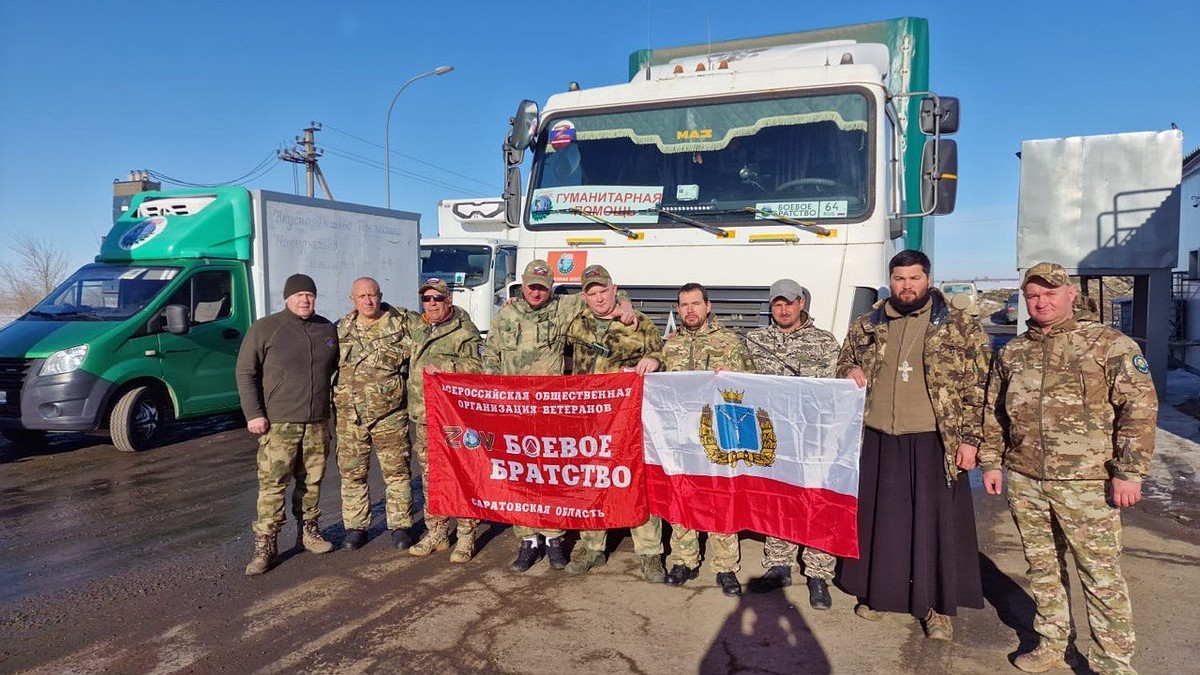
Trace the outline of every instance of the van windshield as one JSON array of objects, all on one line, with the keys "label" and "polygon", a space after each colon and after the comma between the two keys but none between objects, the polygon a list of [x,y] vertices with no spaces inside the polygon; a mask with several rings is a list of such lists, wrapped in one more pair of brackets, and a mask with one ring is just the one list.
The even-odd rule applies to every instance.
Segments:
[{"label": "van windshield", "polygon": [[727,217],[746,219],[746,207],[797,218],[839,220],[862,218],[869,212],[871,197],[871,105],[865,94],[854,92],[710,103],[689,103],[666,107],[555,116],[545,120],[535,150],[528,219],[530,229],[568,224],[598,227],[583,212],[626,224],[654,224],[666,227],[688,227],[659,216],[658,208],[719,221]]},{"label": "van windshield", "polygon": [[436,278],[445,281],[448,285],[473,288],[484,284],[488,279],[492,266],[492,251],[490,247],[477,245],[442,245],[422,245],[420,249],[421,281]]},{"label": "van windshield", "polygon": [[119,321],[127,319],[150,304],[179,272],[178,268],[135,266],[120,266],[104,264],[91,264],[82,267],[38,304],[28,313],[27,318],[56,321]]}]

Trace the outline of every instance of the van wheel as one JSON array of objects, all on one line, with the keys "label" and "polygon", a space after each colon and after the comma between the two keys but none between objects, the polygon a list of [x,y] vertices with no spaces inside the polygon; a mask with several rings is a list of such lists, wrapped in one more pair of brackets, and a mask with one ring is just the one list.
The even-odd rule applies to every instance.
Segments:
[{"label": "van wheel", "polygon": [[146,386],[138,386],[124,393],[113,408],[110,418],[110,433],[112,441],[119,451],[134,452],[147,449],[162,426],[162,409],[153,390]]}]

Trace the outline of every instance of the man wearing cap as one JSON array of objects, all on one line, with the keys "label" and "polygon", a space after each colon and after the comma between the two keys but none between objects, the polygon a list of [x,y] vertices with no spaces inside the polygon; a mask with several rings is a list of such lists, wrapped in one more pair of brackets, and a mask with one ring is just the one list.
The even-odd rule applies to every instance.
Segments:
[{"label": "man wearing cap", "polygon": [[[424,556],[449,548],[450,522],[447,516],[431,513],[429,509],[428,462],[428,441],[423,383],[425,373],[445,372],[482,373],[480,354],[482,342],[476,327],[465,311],[454,305],[447,282],[431,277],[419,287],[423,313],[410,318],[409,330],[413,343],[408,384],[408,412],[413,429],[414,447],[420,465],[425,509],[426,534],[408,550],[411,555]],[[475,532],[479,523],[477,519],[458,518],[457,541],[449,560],[454,563],[467,563],[475,554]]]},{"label": "man wearing cap", "polygon": [[[746,338],[747,347],[758,373],[767,375],[830,378],[835,376],[839,345],[832,333],[816,327],[807,310],[808,291],[794,280],[785,278],[774,282],[769,289],[769,300],[773,324],[751,331]],[[772,591],[791,585],[792,568],[796,563],[799,545],[767,535],[764,545],[762,565],[768,572],[750,582],[751,590],[759,593]],[[815,609],[830,609],[832,601],[827,587],[834,577],[836,561],[832,555],[806,545],[801,554],[809,592],[810,605]]]},{"label": "man wearing cap", "polygon": [[1008,501],[1024,547],[1031,592],[1038,607],[1033,627],[1040,636],[1039,647],[1014,659],[1014,666],[1029,673],[1067,667],[1072,627],[1066,584],[1065,549],[1069,546],[1082,582],[1093,644],[1087,660],[1096,673],[1134,673],[1131,663],[1135,645],[1130,598],[1119,564],[1121,549],[1121,510],[1140,501],[1142,480],[1148,474],[1155,438],[1157,399],[1148,364],[1133,340],[1096,320],[1095,314],[1076,305],[1078,294],[1065,270],[1056,263],[1039,263],[1026,272],[1021,287],[1030,313],[1029,329],[1010,341],[995,358],[987,391],[984,442],[979,451],[985,489],[991,495],[1003,493],[1003,466],[1008,469]]},{"label": "man wearing cap", "polygon": [[[617,288],[605,267],[591,264],[581,272],[583,295],[589,309],[572,322],[567,330],[567,337],[572,346],[572,374],[614,373],[631,370],[643,375],[658,369],[662,359],[663,341],[652,320],[641,312],[637,312],[637,327],[628,326],[617,320]],[[663,552],[661,518],[652,514],[644,524],[631,528],[631,534],[644,578],[651,583],[662,583],[667,578],[661,558]],[[573,550],[566,572],[579,575],[606,563],[607,530],[585,530],[580,533],[580,540]]]},{"label": "man wearing cap", "polygon": [[337,327],[340,350],[338,376],[333,392],[338,440],[336,455],[341,481],[342,513],[346,535],[341,546],[348,550],[358,549],[365,543],[371,522],[368,476],[371,448],[375,448],[385,487],[386,523],[391,533],[392,545],[399,550],[407,550],[412,544],[410,529],[413,523],[411,510],[409,418],[407,406],[406,385],[413,340],[409,332],[410,310],[385,303],[378,281],[363,276],[353,282],[350,297],[355,309],[338,321]]},{"label": "man wearing cap", "polygon": [[[489,374],[516,375],[564,375],[564,357],[567,327],[587,309],[582,295],[552,295],[553,277],[549,263],[543,260],[533,260],[525,267],[522,277],[521,298],[505,305],[496,315],[482,350],[483,371]],[[512,529],[519,542],[518,555],[510,567],[513,572],[522,573],[534,565],[542,555],[542,541],[550,566],[561,571],[568,562],[562,544],[563,531],[554,529],[539,530],[517,525]],[[633,324],[635,320],[632,305],[624,298],[619,306],[619,319],[625,324]]]},{"label": "man wearing cap", "polygon": [[965,473],[975,467],[981,436],[989,351],[989,340],[976,319],[949,305],[939,290],[930,288],[930,259],[920,251],[904,250],[888,261],[891,296],[876,303],[869,312],[853,320],[839,356],[837,374],[867,388],[858,498],[859,559],[843,559],[839,580],[842,588],[860,599],[855,613],[866,620],[879,620],[882,612],[908,613],[922,620],[925,634],[929,639],[950,640],[953,636],[952,618],[960,607],[983,608],[982,588],[971,489]]},{"label": "man wearing cap", "polygon": [[[724,327],[713,314],[707,290],[703,285],[694,282],[683,285],[677,293],[676,311],[683,326],[666,340],[663,352],[663,369],[667,371],[722,371],[753,372],[753,366],[741,339],[732,331]],[[705,557],[716,574],[716,580],[725,595],[735,597],[743,593],[736,575],[740,556],[738,533],[707,533]],[[698,532],[671,522],[670,553],[668,558],[671,568],[665,580],[669,584],[677,587],[698,576],[701,559]]]},{"label": "man wearing cap", "polygon": [[332,551],[332,545],[322,537],[319,527],[319,491],[329,447],[328,425],[332,376],[337,364],[338,350],[337,332],[333,324],[315,312],[316,286],[311,277],[294,273],[284,284],[285,309],[255,321],[242,341],[235,371],[241,405],[250,432],[259,436],[257,517],[253,524],[256,549],[244,572],[248,575],[264,574],[276,562],[278,533],[284,522],[284,496],[289,480],[294,478],[292,510],[300,524],[297,545],[317,554]]}]

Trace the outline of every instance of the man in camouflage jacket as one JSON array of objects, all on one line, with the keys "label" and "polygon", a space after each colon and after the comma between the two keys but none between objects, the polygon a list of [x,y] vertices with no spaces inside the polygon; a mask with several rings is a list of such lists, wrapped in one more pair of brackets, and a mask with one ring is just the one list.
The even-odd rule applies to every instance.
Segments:
[{"label": "man in camouflage jacket", "polygon": [[[556,295],[552,293],[553,276],[548,262],[538,259],[527,264],[522,275],[521,297],[505,305],[496,315],[482,350],[483,371],[488,374],[515,375],[564,375],[566,332],[570,323],[583,314],[587,307],[582,295]],[[543,540],[546,555],[552,568],[560,571],[567,565],[567,561],[562,539],[565,531],[556,529],[539,530],[514,524],[513,531],[519,542],[518,556],[509,568],[518,574],[527,571],[541,558]],[[625,298],[618,307],[622,323],[635,323],[632,307]]]},{"label": "man in camouflage jacket", "polygon": [[[831,378],[835,376],[839,345],[832,333],[816,327],[807,311],[808,292],[793,279],[780,279],[770,286],[769,298],[773,324],[750,332],[745,339],[757,373],[768,375]],[[767,592],[791,585],[791,573],[799,548],[797,544],[767,535],[764,544],[762,566],[768,570],[763,576],[751,581],[750,586],[754,592]],[[832,601],[827,585],[834,579],[836,559],[828,553],[806,546],[801,554],[809,592],[810,605],[815,609],[830,609]]]},{"label": "man in camouflage jacket", "polygon": [[[432,278],[425,281],[420,288],[423,312],[419,317],[410,315],[409,330],[413,343],[408,385],[408,413],[413,430],[414,448],[420,465],[425,509],[426,534],[408,550],[413,556],[423,556],[449,547],[450,518],[429,512],[428,447],[424,387],[424,374],[430,372],[481,373],[482,369],[480,358],[482,341],[477,329],[465,311],[453,305],[448,285],[440,279]],[[475,553],[475,531],[479,523],[477,519],[458,518],[457,541],[450,558],[452,563],[466,563]]]},{"label": "man in camouflage jacket", "polygon": [[1068,543],[1080,573],[1094,645],[1087,657],[1093,670],[1104,673],[1133,673],[1131,662],[1135,646],[1130,598],[1119,564],[1121,534],[1120,508],[1132,506],[1141,499],[1141,480],[1148,474],[1155,438],[1157,399],[1148,364],[1134,341],[1097,321],[1091,312],[1077,308],[1077,292],[1065,270],[1056,263],[1041,263],[1029,269],[1021,285],[1031,317],[1029,329],[1009,342],[994,361],[987,393],[984,444],[979,453],[987,492],[1000,495],[1003,488],[1002,465],[1009,469],[1008,500],[1024,546],[1031,590],[1038,607],[1033,626],[1041,638],[1038,648],[1015,659],[1017,667],[1030,672],[1067,667],[1072,627],[1062,558]]},{"label": "man in camouflage jacket", "polygon": [[[707,289],[697,282],[683,285],[678,292],[676,309],[683,326],[667,339],[663,352],[663,369],[667,371],[722,371],[753,372],[753,365],[740,338],[733,332],[722,326],[717,318],[712,315]],[[738,532],[728,533],[708,533],[705,553],[716,574],[716,579],[724,594],[735,597],[741,595],[741,585],[736,576],[740,554]],[[666,578],[667,584],[680,586],[698,575],[700,562],[699,532],[673,523],[668,561],[671,566]]]},{"label": "man in camouflage jacket", "polygon": [[[568,326],[567,337],[573,348],[572,365],[573,374],[613,373],[630,370],[643,374],[657,370],[662,362],[663,341],[651,319],[638,311],[636,328],[621,323],[617,318],[617,288],[607,270],[598,264],[586,267],[581,276],[584,297],[589,309]],[[666,576],[661,559],[663,548],[661,534],[661,518],[652,514],[644,524],[631,528],[631,534],[644,578],[651,583],[662,583]],[[579,575],[606,563],[607,530],[587,530],[580,533],[580,540],[574,548],[566,572]]]},{"label": "man in camouflage jacket", "polygon": [[337,322],[340,352],[338,377],[332,394],[336,412],[337,462],[341,479],[342,513],[346,536],[342,543],[342,549],[353,550],[363,546],[371,523],[369,491],[367,481],[371,447],[375,448],[385,486],[386,521],[395,547],[403,551],[411,545],[411,508],[409,420],[406,393],[406,383],[413,340],[409,333],[409,311],[383,302],[380,287],[374,278],[362,277],[353,283],[350,297],[356,308]]}]

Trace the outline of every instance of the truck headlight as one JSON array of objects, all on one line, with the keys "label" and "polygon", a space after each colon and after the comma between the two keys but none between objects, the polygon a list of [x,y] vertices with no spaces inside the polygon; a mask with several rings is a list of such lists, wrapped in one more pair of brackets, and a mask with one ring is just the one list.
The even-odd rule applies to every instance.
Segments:
[{"label": "truck headlight", "polygon": [[42,376],[54,375],[72,372],[79,368],[88,351],[87,344],[61,350],[54,353],[44,362],[38,374]]}]

